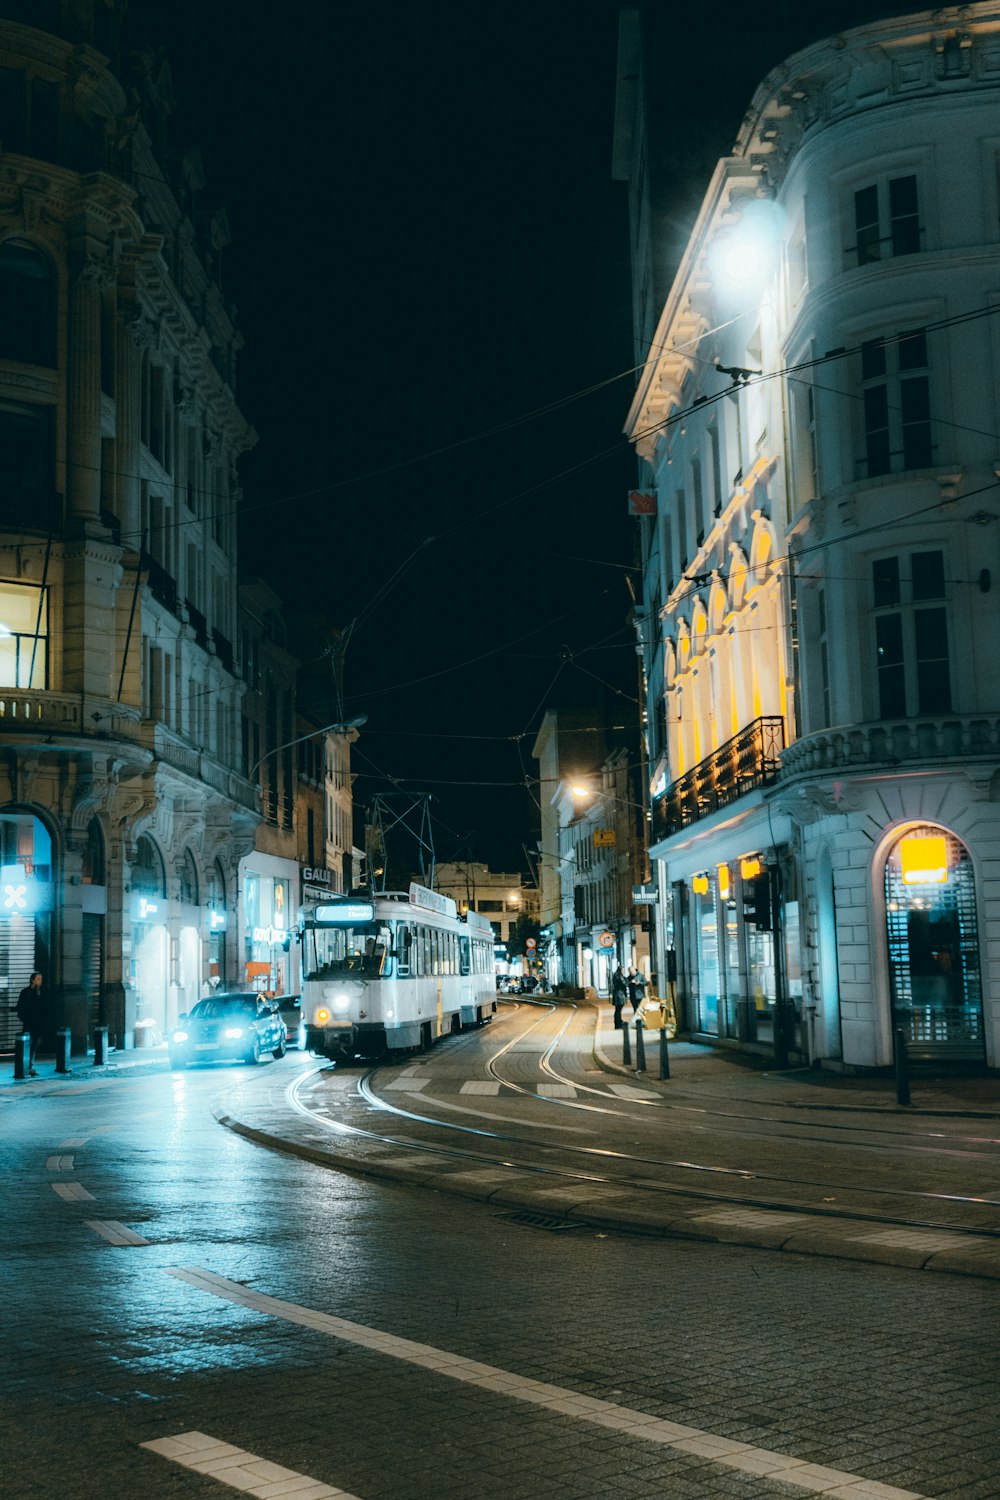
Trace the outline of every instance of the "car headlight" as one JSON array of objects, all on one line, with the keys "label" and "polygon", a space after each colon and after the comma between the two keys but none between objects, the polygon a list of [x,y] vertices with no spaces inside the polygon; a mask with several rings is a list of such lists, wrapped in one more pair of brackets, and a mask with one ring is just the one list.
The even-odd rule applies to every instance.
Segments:
[{"label": "car headlight", "polygon": [[320,1025],[324,1025],[330,1020],[331,1012],[326,1007],[319,1007],[316,1012],[316,1020]]},{"label": "car headlight", "polygon": [[189,1034],[183,1030],[177,1030],[172,1033],[172,1041],[178,1043],[187,1041],[189,1038]]},{"label": "car headlight", "polygon": [[224,1038],[229,1039],[235,1039],[244,1035],[244,1028],[240,1027],[229,1027],[224,1029],[223,1034]]}]

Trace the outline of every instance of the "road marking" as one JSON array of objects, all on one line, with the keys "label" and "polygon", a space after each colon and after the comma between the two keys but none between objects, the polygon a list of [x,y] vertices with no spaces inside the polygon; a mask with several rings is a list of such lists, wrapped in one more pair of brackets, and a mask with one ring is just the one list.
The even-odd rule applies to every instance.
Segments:
[{"label": "road marking", "polygon": [[780,1480],[834,1500],[928,1500],[923,1495],[865,1479],[858,1475],[818,1465],[656,1417],[651,1414],[514,1374],[508,1371],[257,1292],[200,1267],[168,1268],[167,1274],[215,1297],[432,1370],[445,1376],[607,1428],[704,1457],[725,1466]]},{"label": "road marking", "polygon": [[75,1182],[68,1183],[60,1182],[51,1184],[55,1193],[62,1198],[68,1201],[76,1201],[93,1200],[94,1196],[85,1189],[82,1184]]},{"label": "road marking", "polygon": [[99,1235],[112,1244],[119,1246],[144,1246],[150,1244],[147,1240],[117,1221],[89,1221],[85,1222]]},{"label": "road marking", "polygon": [[426,1077],[404,1076],[392,1079],[381,1085],[385,1091],[396,1091],[415,1092],[424,1089],[431,1080]]},{"label": "road marking", "polygon": [[342,1500],[358,1500],[346,1491],[279,1465],[202,1433],[193,1431],[174,1436],[145,1442],[139,1446],[196,1472],[207,1475],[247,1494],[260,1497],[287,1497],[291,1500],[319,1500],[323,1497],[338,1497]]},{"label": "road marking", "polygon": [[73,1170],[74,1163],[74,1159],[73,1155],[54,1155],[47,1158],[46,1163],[46,1168],[51,1171],[66,1171]]},{"label": "road marking", "polygon": [[501,1086],[499,1082],[488,1080],[473,1080],[462,1083],[460,1093],[466,1094],[495,1096],[499,1094]]},{"label": "road marking", "polygon": [[89,1138],[86,1136],[68,1138],[60,1143],[60,1149],[72,1147],[80,1147],[86,1144]]},{"label": "road marking", "polygon": [[662,1103],[660,1096],[655,1091],[632,1084],[613,1084],[608,1085],[610,1092],[626,1100],[635,1099],[655,1099],[657,1103]]},{"label": "road marking", "polygon": [[563,1098],[576,1098],[576,1089],[570,1085],[559,1083],[538,1083],[534,1092],[544,1097]]}]

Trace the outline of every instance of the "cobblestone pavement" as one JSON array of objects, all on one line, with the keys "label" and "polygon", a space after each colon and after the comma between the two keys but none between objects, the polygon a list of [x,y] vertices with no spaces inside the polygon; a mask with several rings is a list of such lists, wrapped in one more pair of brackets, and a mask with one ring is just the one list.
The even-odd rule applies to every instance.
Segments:
[{"label": "cobblestone pavement", "polygon": [[810,1493],[855,1500],[901,1500],[901,1495],[996,1500],[1000,1455],[994,1412],[999,1289],[989,1280],[672,1238],[637,1237],[582,1225],[550,1232],[517,1222],[515,1209],[342,1172],[260,1147],[215,1122],[223,1103],[271,1110],[309,1063],[291,1055],[280,1064],[172,1076],[157,1063],[0,1089],[0,1157],[5,1181],[4,1252],[7,1334],[0,1384],[5,1497],[97,1496],[116,1486],[123,1495],[206,1497],[230,1492],[385,1500],[611,1500],[621,1496],[784,1500]]}]

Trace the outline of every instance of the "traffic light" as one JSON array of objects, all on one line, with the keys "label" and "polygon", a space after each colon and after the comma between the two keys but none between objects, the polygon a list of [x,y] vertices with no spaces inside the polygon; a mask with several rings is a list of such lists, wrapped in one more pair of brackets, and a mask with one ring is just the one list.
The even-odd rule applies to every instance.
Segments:
[{"label": "traffic light", "polygon": [[773,918],[771,880],[770,872],[765,871],[744,884],[743,891],[743,913],[745,922],[754,924],[758,931],[773,931]]}]

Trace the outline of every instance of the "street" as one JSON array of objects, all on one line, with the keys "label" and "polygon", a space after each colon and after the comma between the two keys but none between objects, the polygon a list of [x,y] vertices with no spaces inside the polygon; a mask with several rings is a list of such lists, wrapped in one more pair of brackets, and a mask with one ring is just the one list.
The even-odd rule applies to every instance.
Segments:
[{"label": "street", "polygon": [[[549,1214],[517,1213],[513,1191],[488,1202],[265,1148],[225,1125],[281,1118],[303,1151],[325,1149],[316,1136],[320,1109],[333,1127],[391,1131],[394,1160],[415,1144],[426,1155],[432,1129],[388,1112],[385,1103],[419,1098],[425,1118],[445,1117],[483,1132],[475,1115],[460,1118],[444,1081],[485,1061],[496,1069],[516,1050],[515,1075],[526,1088],[534,1065],[524,1055],[529,1027],[544,1032],[551,1062],[549,1018],[513,1009],[493,1026],[419,1059],[419,1083],[405,1065],[374,1074],[371,1099],[357,1092],[365,1070],[320,1070],[315,1059],[295,1053],[257,1069],[241,1066],[170,1073],[160,1062],[97,1077],[82,1059],[68,1078],[1,1088],[8,1347],[3,1374],[4,1494],[19,1496],[347,1495],[360,1499],[669,1496],[672,1498],[809,1494],[889,1500],[902,1494],[984,1500],[1000,1493],[994,1401],[999,1290],[994,1279],[762,1248],[623,1232]],[[465,1090],[461,1108],[477,1112],[482,1102],[506,1118],[522,1173],[531,1177],[543,1164],[537,1114],[569,1144],[603,1150],[636,1134],[629,1097],[607,1091],[599,1107],[568,1111],[505,1087],[495,1094]],[[880,1175],[908,1183],[913,1141],[879,1139]],[[774,1138],[769,1160],[797,1178],[795,1148]],[[961,1173],[970,1149],[946,1143],[945,1152]],[[947,1131],[970,1123],[927,1116],[922,1126]],[[980,1117],[975,1134],[984,1141],[998,1133]],[[973,1169],[982,1189],[996,1164]],[[478,1150],[464,1134],[448,1150]],[[435,1109],[425,1097],[436,1092],[452,1109]]]}]

